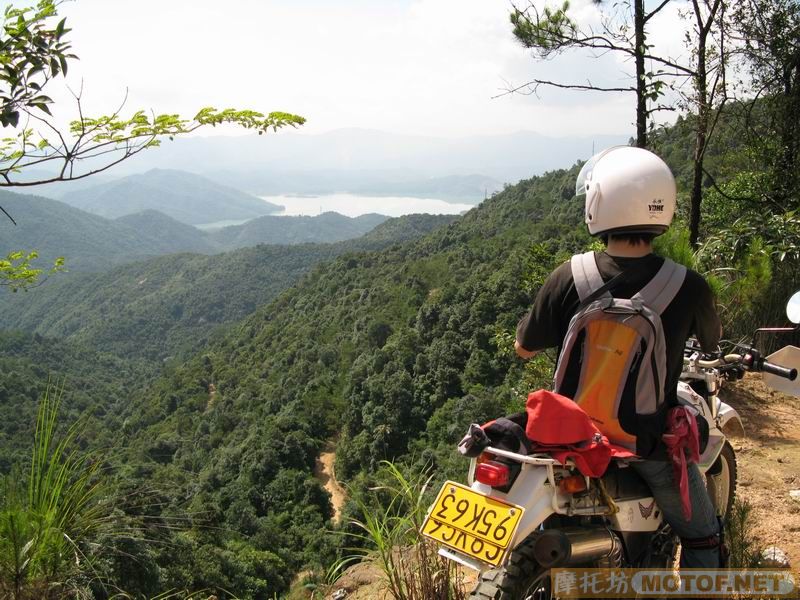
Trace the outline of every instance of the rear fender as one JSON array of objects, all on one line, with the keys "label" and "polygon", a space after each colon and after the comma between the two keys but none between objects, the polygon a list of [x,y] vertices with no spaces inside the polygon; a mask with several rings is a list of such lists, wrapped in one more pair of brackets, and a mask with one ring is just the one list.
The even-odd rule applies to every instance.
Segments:
[{"label": "rear fender", "polygon": [[[511,544],[512,548],[517,546],[532,533],[551,515],[555,512],[555,508],[558,497],[552,482],[548,481],[548,468],[544,466],[524,464],[510,491],[506,495],[492,490],[488,495],[500,498],[523,507],[525,511],[521,520],[514,538]],[[481,483],[473,483],[472,488],[486,495],[486,488]]]}]

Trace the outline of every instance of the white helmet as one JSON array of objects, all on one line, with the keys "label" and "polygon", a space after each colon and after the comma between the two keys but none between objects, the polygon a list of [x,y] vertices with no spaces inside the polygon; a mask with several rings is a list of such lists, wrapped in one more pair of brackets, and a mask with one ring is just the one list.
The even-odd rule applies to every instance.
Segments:
[{"label": "white helmet", "polygon": [[676,202],[676,184],[670,169],[663,160],[648,150],[627,146],[617,146],[605,150],[592,157],[582,168],[576,182],[576,195],[585,195],[585,220],[592,235],[616,233],[651,233],[659,235],[665,232],[670,225],[674,215]]}]

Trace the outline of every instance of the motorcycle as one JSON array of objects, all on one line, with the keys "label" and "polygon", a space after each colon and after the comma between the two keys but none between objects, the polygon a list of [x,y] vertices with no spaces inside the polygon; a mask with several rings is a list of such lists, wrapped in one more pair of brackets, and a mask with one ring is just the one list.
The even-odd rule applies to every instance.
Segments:
[{"label": "motorcycle", "polygon": [[[476,458],[471,458],[467,486],[450,480],[443,485],[422,526],[421,534],[439,544],[439,555],[479,572],[478,582],[469,597],[484,600],[543,600],[555,597],[551,589],[550,570],[557,567],[642,568],[672,568],[680,542],[666,523],[647,485],[629,465],[630,459],[614,459],[602,477],[592,478],[582,475],[570,460],[560,462],[547,453],[526,454],[489,446]],[[725,380],[739,379],[747,372],[761,372],[768,387],[800,398],[800,381],[796,381],[800,358],[800,348],[788,346],[764,358],[754,344],[758,333],[796,332],[800,327],[800,291],[787,304],[787,315],[795,328],[759,328],[750,344],[732,344],[731,352],[704,354],[692,339],[686,345],[683,370],[677,390],[679,402],[690,407],[708,426],[708,441],[697,465],[705,476],[709,495],[719,515],[724,518],[731,508],[736,493],[737,471],[735,451],[723,432],[734,424],[744,429],[736,409],[721,401],[718,394]]]}]

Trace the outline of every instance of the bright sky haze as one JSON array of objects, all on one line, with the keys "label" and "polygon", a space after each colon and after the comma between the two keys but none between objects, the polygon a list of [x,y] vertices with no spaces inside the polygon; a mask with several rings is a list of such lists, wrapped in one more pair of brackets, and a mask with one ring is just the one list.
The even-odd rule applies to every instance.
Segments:
[{"label": "bright sky haze", "polygon": [[[75,88],[83,81],[83,96],[87,114],[104,114],[118,106],[128,89],[127,112],[140,108],[190,115],[204,105],[296,112],[309,120],[303,131],[309,134],[353,127],[419,135],[456,137],[480,134],[502,134],[525,130],[556,136],[632,133],[634,114],[634,94],[608,94],[542,90],[540,97],[515,94],[493,99],[511,84],[522,84],[534,76],[561,80],[630,83],[631,66],[613,55],[595,59],[564,55],[549,62],[536,61],[512,36],[508,16],[512,5],[506,0],[227,0],[223,2],[204,0],[78,0],[63,4],[59,12],[66,17],[74,50],[81,59],[71,64],[70,83]],[[653,43],[671,45],[681,38],[677,9],[670,8],[651,27]],[[588,0],[575,0],[575,13],[589,22],[596,20],[598,9]]]}]

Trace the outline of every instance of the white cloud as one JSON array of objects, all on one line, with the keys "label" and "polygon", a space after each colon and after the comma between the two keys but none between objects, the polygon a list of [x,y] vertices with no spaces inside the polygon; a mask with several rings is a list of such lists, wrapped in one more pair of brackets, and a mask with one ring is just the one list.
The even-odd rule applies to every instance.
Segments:
[{"label": "white cloud", "polygon": [[[307,132],[318,132],[344,127],[375,128],[394,132],[451,136],[533,130],[550,135],[630,132],[634,98],[616,95],[586,95],[575,92],[543,91],[540,98],[515,95],[492,100],[508,82],[520,83],[539,75],[576,80],[625,77],[614,57],[595,59],[566,55],[548,63],[537,62],[513,39],[508,19],[510,4],[505,0],[341,0],[337,1],[229,0],[224,4],[207,0],[80,0],[62,5],[62,13],[68,17],[74,48],[81,60],[73,65],[73,86],[83,77],[87,109],[97,114],[117,104],[129,88],[128,108],[142,107],[186,114],[204,105],[248,107],[298,112],[308,118]],[[596,19],[596,9],[587,1],[576,3],[579,14]]]}]

